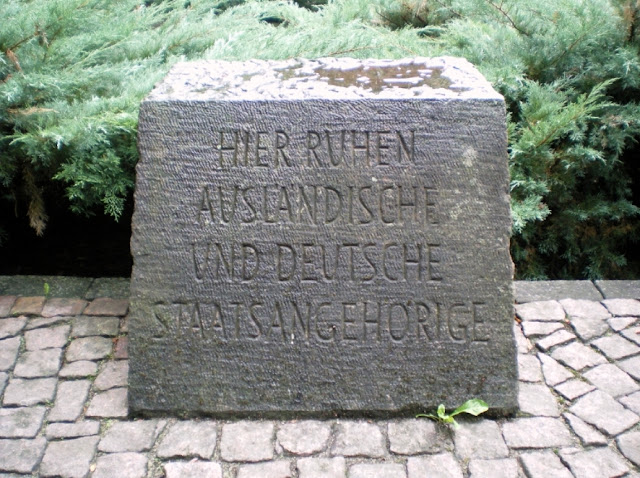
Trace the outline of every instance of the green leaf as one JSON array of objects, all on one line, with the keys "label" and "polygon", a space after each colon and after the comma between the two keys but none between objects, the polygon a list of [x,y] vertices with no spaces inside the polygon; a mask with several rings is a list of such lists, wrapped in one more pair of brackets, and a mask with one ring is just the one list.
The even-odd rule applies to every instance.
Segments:
[{"label": "green leaf", "polygon": [[450,415],[452,417],[462,413],[472,414],[470,415],[477,416],[485,412],[489,409],[487,403],[480,399],[470,399],[459,407],[454,410]]}]

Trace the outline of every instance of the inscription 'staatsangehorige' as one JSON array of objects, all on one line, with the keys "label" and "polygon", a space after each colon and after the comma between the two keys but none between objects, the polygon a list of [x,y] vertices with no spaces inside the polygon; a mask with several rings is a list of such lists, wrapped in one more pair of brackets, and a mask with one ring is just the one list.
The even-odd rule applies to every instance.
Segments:
[{"label": "inscription 'staatsangehorige'", "polygon": [[140,162],[138,166],[132,241],[134,264],[131,290],[129,403],[133,414],[173,413],[230,416],[309,416],[410,414],[445,403],[452,408],[473,397],[485,399],[495,412],[510,413],[517,408],[516,354],[512,328],[512,264],[509,254],[510,223],[504,101],[467,61],[453,58],[394,60],[339,59],[230,62],[198,62],[177,64],[141,105],[139,128]]}]

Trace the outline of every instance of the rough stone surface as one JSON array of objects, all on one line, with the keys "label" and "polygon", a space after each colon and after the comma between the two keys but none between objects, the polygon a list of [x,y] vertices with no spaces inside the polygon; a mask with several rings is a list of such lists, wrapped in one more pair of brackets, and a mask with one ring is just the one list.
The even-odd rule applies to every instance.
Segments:
[{"label": "rough stone surface", "polygon": [[37,350],[24,352],[19,358],[14,369],[14,373],[16,377],[32,378],[45,377],[56,375],[60,368],[62,352],[62,348],[55,348],[53,349]]},{"label": "rough stone surface", "polygon": [[186,458],[199,457],[205,459],[210,459],[213,455],[216,444],[217,433],[215,423],[207,421],[202,422],[190,421],[181,421],[171,425],[167,433],[161,440],[157,451],[157,455],[162,458],[182,457]]},{"label": "rough stone surface", "polygon": [[[132,240],[130,403],[133,411],[183,410],[229,416],[236,412],[262,413],[305,412],[332,417],[335,412],[373,411],[379,414],[436,407],[440,402],[461,403],[480,393],[495,410],[512,411],[516,408],[516,370],[513,334],[512,264],[509,255],[510,220],[504,106],[503,100],[467,61],[452,58],[418,59],[389,61],[341,59],[237,62],[198,62],[178,64],[141,105],[139,135],[140,155]],[[246,200],[218,208],[240,190]],[[357,77],[371,76],[369,84],[358,88]],[[201,366],[201,358],[206,356],[217,372]],[[436,325],[446,315],[450,324],[447,330]],[[389,74],[392,82],[380,82],[379,74]],[[340,88],[338,77],[354,85]],[[410,84],[397,77],[409,74]],[[88,315],[99,298],[84,311]]]},{"label": "rough stone surface", "polygon": [[101,451],[110,453],[127,452],[140,452],[149,450],[153,445],[157,437],[167,423],[163,420],[141,420],[130,422],[116,422],[110,427],[101,439],[98,449]]},{"label": "rough stone surface", "polygon": [[541,365],[539,360],[536,356],[525,354],[518,354],[518,363],[519,377],[520,381],[531,382],[539,382],[543,380]]},{"label": "rough stone surface", "polygon": [[68,347],[66,354],[66,360],[70,362],[81,360],[99,360],[105,358],[112,352],[113,342],[110,338],[100,337],[85,337],[74,339]]},{"label": "rough stone surface", "polygon": [[37,296],[31,297],[18,297],[13,306],[11,311],[11,315],[39,315],[43,308],[45,301],[45,297]]},{"label": "rough stone surface", "polygon": [[66,325],[59,325],[61,326],[31,330],[24,333],[26,350],[32,351],[41,349],[56,348],[60,348],[65,346],[69,335],[70,326]]},{"label": "rough stone surface", "polygon": [[32,473],[35,469],[43,455],[47,440],[43,437],[39,437],[32,440],[23,439],[13,440],[0,439],[0,472]]},{"label": "rough stone surface", "polygon": [[116,341],[114,353],[114,359],[128,359],[128,337],[118,337]]},{"label": "rough stone surface", "polygon": [[[16,296],[10,295],[0,295],[0,317],[6,317],[10,315],[11,309],[17,298]],[[0,331],[2,330],[0,325]]]},{"label": "rough stone surface", "polygon": [[373,457],[381,457],[385,455],[386,451],[386,446],[385,439],[380,428],[377,424],[362,422],[348,421],[337,424],[336,437],[333,445],[331,451],[333,455]]},{"label": "rough stone surface", "polygon": [[571,325],[576,333],[584,342],[600,336],[607,332],[609,328],[607,321],[600,317],[576,317],[571,319]]},{"label": "rough stone surface", "polygon": [[452,447],[451,440],[448,435],[439,431],[434,422],[425,420],[403,420],[389,423],[388,427],[389,449],[394,453],[404,455],[413,455],[423,453],[430,453],[439,452]]},{"label": "rough stone surface", "polygon": [[632,358],[624,360],[618,363],[621,369],[622,369],[637,380],[640,380],[640,355]]},{"label": "rough stone surface", "polygon": [[561,362],[578,371],[582,370],[588,367],[592,367],[596,365],[607,363],[606,359],[592,349],[578,342],[573,342],[568,345],[555,349],[552,355],[553,358]]},{"label": "rough stone surface", "polygon": [[128,452],[129,453],[119,453],[109,454],[102,456],[97,459],[95,471],[91,474],[92,478],[112,478],[117,476],[119,478],[145,478],[147,474],[147,464],[148,458],[144,454]]},{"label": "rough stone surface", "polygon": [[625,397],[619,398],[619,402],[640,416],[640,392],[636,392]]},{"label": "rough stone surface", "polygon": [[222,478],[222,468],[218,463],[206,462],[174,462],[165,464],[164,467],[166,478]]},{"label": "rough stone surface", "polygon": [[64,297],[75,298],[83,296],[93,279],[88,278],[57,276],[39,276],[20,275],[16,276],[0,276],[0,294],[28,296],[35,296],[44,293],[44,283],[49,284],[50,288],[49,295],[52,297]]},{"label": "rough stone surface", "polygon": [[544,451],[542,452],[534,452],[524,453],[520,455],[520,461],[529,478],[574,478],[570,471],[564,466],[556,454],[551,451]]},{"label": "rough stone surface", "polygon": [[5,371],[11,369],[14,365],[16,361],[18,354],[20,346],[20,337],[12,337],[0,341],[0,371]]},{"label": "rough stone surface", "polygon": [[237,478],[292,478],[290,462],[281,460],[267,463],[241,465],[238,470]]},{"label": "rough stone surface", "polygon": [[83,421],[71,423],[51,423],[47,425],[46,432],[46,437],[49,439],[68,438],[72,438],[86,436],[97,435],[100,428],[100,421],[88,420],[87,421]]},{"label": "rough stone surface", "polygon": [[640,354],[640,347],[618,335],[603,337],[593,341],[592,344],[601,351],[609,358],[615,360],[638,354]]},{"label": "rough stone surface", "polygon": [[448,453],[444,453],[435,455],[423,457],[410,457],[407,461],[408,478],[421,478],[428,476],[431,478],[463,478],[461,467],[452,454]]},{"label": "rough stone surface", "polygon": [[88,394],[91,383],[87,380],[73,380],[71,381],[64,381],[59,384],[55,403],[48,415],[48,420],[53,422],[60,421],[75,421],[82,413]]},{"label": "rough stone surface", "polygon": [[127,313],[129,305],[128,300],[124,299],[101,298],[97,298],[91,302],[84,312],[85,315],[94,316],[123,316]]},{"label": "rough stone surface", "polygon": [[541,350],[546,351],[558,345],[563,344],[575,339],[575,335],[565,330],[559,330],[554,333],[536,342],[536,346]]},{"label": "rough stone surface", "polygon": [[16,335],[25,327],[27,320],[25,317],[14,317],[10,318],[6,318],[0,319],[0,340],[8,337],[12,337]]},{"label": "rough stone surface", "polygon": [[379,464],[357,464],[350,467],[349,472],[349,478],[406,478],[405,468],[402,464],[388,463],[383,463]]},{"label": "rough stone surface", "polygon": [[623,330],[622,333],[623,336],[639,345],[640,345],[640,326],[634,326],[634,327]]},{"label": "rough stone surface", "polygon": [[559,416],[558,402],[547,386],[541,384],[521,383],[519,387],[519,403],[521,412],[537,416],[548,416],[555,417]]},{"label": "rough stone surface", "polygon": [[456,430],[454,439],[456,455],[464,459],[480,458],[481,459],[500,458],[508,456],[508,450],[499,427],[497,423],[490,421],[483,421],[475,423],[467,423],[461,424],[460,428]]},{"label": "rough stone surface", "polygon": [[610,313],[615,316],[633,316],[637,317],[640,316],[640,301],[632,299],[610,299],[602,301],[603,305],[607,308]]},{"label": "rough stone surface", "polygon": [[19,379],[15,378],[11,380],[6,388],[3,401],[3,405],[18,406],[29,406],[52,401],[54,397],[57,382],[57,378],[27,379]]},{"label": "rough stone surface", "polygon": [[35,406],[33,407],[9,408],[4,408],[0,409],[0,438],[32,438],[36,436],[42,425],[44,416],[46,412],[45,406]]},{"label": "rough stone surface", "polygon": [[640,386],[627,374],[614,364],[606,364],[593,368],[582,375],[599,389],[615,397],[626,395],[639,390]]},{"label": "rough stone surface", "polygon": [[614,436],[626,430],[638,422],[640,419],[636,414],[626,409],[616,401],[609,395],[599,390],[595,390],[579,399],[576,402],[570,409],[571,413],[576,415],[585,421],[595,426],[609,435]]},{"label": "rough stone surface", "polygon": [[573,374],[567,369],[561,365],[555,360],[547,355],[542,353],[537,355],[541,362],[544,378],[546,383],[551,386],[554,386],[573,378]]},{"label": "rough stone surface", "polygon": [[476,459],[469,462],[469,478],[518,478],[518,462],[514,459],[480,460]]},{"label": "rough stone surface", "polygon": [[529,338],[549,335],[550,334],[558,330],[563,328],[565,326],[560,322],[550,322],[528,321],[523,321],[522,326],[523,334]]},{"label": "rough stone surface", "polygon": [[544,448],[568,446],[573,445],[573,440],[568,430],[561,420],[554,418],[536,417],[515,419],[503,424],[503,435],[507,445],[511,448]]},{"label": "rough stone surface", "polygon": [[95,454],[97,445],[99,438],[94,436],[49,442],[44,455],[40,468],[40,474],[44,477],[51,477],[60,476],[66,478],[83,478],[88,474],[90,464]]},{"label": "rough stone surface", "polygon": [[96,374],[98,369],[97,363],[92,361],[75,361],[77,362],[66,363],[62,368],[59,373],[59,378],[76,378],[85,377]]},{"label": "rough stone surface", "polygon": [[612,329],[616,331],[619,331],[624,329],[639,320],[637,317],[613,317],[607,321]]},{"label": "rough stone surface", "polygon": [[611,315],[603,305],[595,301],[570,298],[567,298],[560,301],[568,316],[570,316],[572,320],[578,318],[603,319],[608,319]]},{"label": "rough stone surface", "polygon": [[126,417],[128,413],[127,388],[115,388],[98,394],[93,397],[86,412],[86,416],[91,417],[111,417],[115,418],[120,417]]},{"label": "rough stone surface", "polygon": [[277,432],[277,442],[285,451],[298,455],[308,455],[319,452],[325,449],[330,438],[331,428],[328,423],[317,421],[308,420],[304,421],[288,423],[281,425]]},{"label": "rough stone surface", "polygon": [[573,414],[567,412],[567,413],[562,414],[571,428],[585,446],[601,446],[607,444],[607,438],[595,429]]},{"label": "rough stone surface", "polygon": [[573,400],[596,389],[594,386],[588,383],[577,379],[573,379],[575,380],[570,380],[555,386],[555,390],[563,396],[569,400]]},{"label": "rough stone surface", "polygon": [[128,382],[128,362],[124,360],[119,360],[106,363],[104,368],[97,377],[94,383],[95,390],[105,390],[116,387],[126,386]]},{"label": "rough stone surface", "polygon": [[635,432],[630,432],[622,435],[617,438],[617,444],[619,449],[626,458],[632,462],[637,466],[640,466],[640,430]]},{"label": "rough stone surface", "polygon": [[299,478],[344,478],[346,475],[346,463],[344,457],[338,457],[334,458],[302,458],[298,460],[296,464],[299,474]]},{"label": "rough stone surface", "polygon": [[565,319],[566,315],[564,310],[560,303],[554,300],[552,301],[542,301],[517,304],[515,307],[517,315],[525,322],[553,322],[560,323]]},{"label": "rough stone surface", "polygon": [[605,299],[622,298],[631,298],[640,299],[640,288],[638,281],[624,280],[597,280],[596,284],[603,293]]},{"label": "rough stone surface", "polygon": [[220,455],[223,460],[228,461],[239,461],[256,462],[271,459],[274,454],[274,427],[273,423],[267,422],[250,422],[245,421],[223,425],[220,447]]},{"label": "rough stone surface", "polygon": [[539,301],[560,300],[568,297],[578,299],[599,301],[603,298],[601,294],[591,281],[573,281],[554,280],[550,281],[515,281],[515,298],[518,303],[525,303]]},{"label": "rough stone surface", "polygon": [[73,322],[72,336],[75,337],[100,336],[107,336],[112,337],[117,335],[119,330],[119,325],[120,319],[117,317],[77,317]]},{"label": "rough stone surface", "polygon": [[108,278],[98,278],[94,279],[83,297],[89,300],[106,297],[114,299],[128,299],[130,294],[130,282],[129,278],[106,277]]},{"label": "rough stone surface", "polygon": [[81,299],[61,298],[54,298],[47,300],[41,314],[43,317],[66,316],[74,316],[79,314],[83,311],[87,304],[87,302]]},{"label": "rough stone surface", "polygon": [[596,449],[569,454],[561,452],[561,457],[569,466],[574,475],[581,478],[613,478],[621,476],[629,470],[623,459],[609,448],[596,448]]},{"label": "rough stone surface", "polygon": [[45,318],[37,317],[33,317],[29,319],[25,328],[27,330],[31,330],[39,328],[48,327],[57,324],[62,323],[66,323],[69,319],[68,317],[64,317],[56,316],[58,317]]}]

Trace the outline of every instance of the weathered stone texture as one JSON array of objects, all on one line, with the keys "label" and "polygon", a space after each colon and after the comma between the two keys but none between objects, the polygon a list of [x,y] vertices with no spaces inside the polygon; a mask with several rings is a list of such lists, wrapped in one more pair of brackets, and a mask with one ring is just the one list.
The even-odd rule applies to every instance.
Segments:
[{"label": "weathered stone texture", "polygon": [[[481,396],[496,410],[512,411],[517,407],[512,284],[513,267],[509,255],[510,220],[504,101],[466,60],[441,58],[391,61],[335,59],[276,62],[200,62],[179,64],[141,105],[139,133],[141,160],[138,165],[132,245],[130,402],[133,412],[172,411],[229,415],[238,412],[262,414],[290,412],[329,415],[338,412],[411,412]],[[94,314],[98,298],[83,313]]]}]

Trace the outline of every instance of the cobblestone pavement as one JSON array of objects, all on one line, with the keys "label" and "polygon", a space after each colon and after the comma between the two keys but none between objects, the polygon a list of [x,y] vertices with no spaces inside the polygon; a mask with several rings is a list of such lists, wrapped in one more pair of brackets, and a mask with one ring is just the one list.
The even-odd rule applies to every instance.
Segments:
[{"label": "cobblestone pavement", "polygon": [[516,283],[517,319],[514,324],[517,339],[520,383],[518,416],[507,419],[463,419],[457,431],[425,419],[240,421],[161,419],[127,420],[127,313],[126,284],[113,282],[101,289],[106,298],[96,296],[96,281],[71,290],[75,297],[55,297],[56,288],[52,286],[52,297],[23,296],[6,284],[12,282],[4,277],[0,289],[0,477],[29,476],[95,477],[330,478],[504,478],[639,477],[640,455],[640,299],[640,283]]}]

